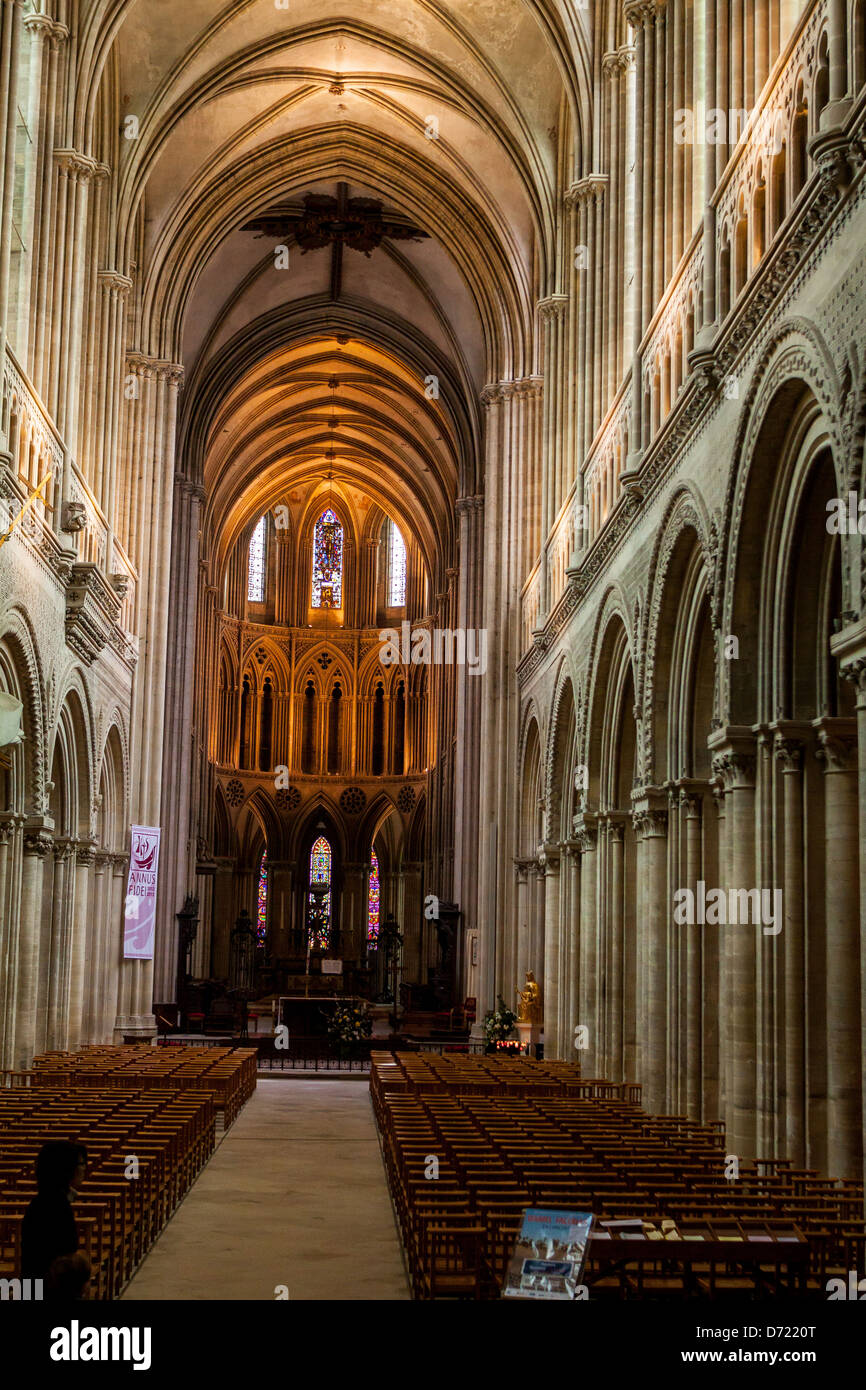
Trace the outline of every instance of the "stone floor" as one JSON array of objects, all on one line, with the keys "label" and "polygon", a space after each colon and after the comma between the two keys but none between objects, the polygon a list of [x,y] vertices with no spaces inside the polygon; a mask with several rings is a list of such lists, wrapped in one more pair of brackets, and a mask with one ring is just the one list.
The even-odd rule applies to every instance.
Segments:
[{"label": "stone floor", "polygon": [[290,1300],[409,1299],[400,1243],[385,1178],[367,1084],[356,1081],[267,1079],[259,1081],[259,1086],[122,1295],[126,1300],[274,1300],[277,1286],[286,1286]]}]

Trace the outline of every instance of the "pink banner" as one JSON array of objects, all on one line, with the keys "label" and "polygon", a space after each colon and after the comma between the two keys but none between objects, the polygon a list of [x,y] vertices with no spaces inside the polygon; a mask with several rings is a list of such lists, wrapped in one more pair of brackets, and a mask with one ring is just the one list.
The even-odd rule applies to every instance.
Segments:
[{"label": "pink banner", "polygon": [[154,954],[154,937],[160,832],[160,828],[133,826],[131,830],[131,855],[124,918],[124,959],[152,959]]}]

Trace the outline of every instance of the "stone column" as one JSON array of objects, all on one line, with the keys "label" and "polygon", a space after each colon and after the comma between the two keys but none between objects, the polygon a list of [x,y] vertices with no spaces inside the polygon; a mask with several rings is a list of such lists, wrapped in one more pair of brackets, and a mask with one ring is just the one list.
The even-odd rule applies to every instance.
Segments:
[{"label": "stone column", "polygon": [[539,866],[544,880],[544,910],[545,932],[543,1002],[544,1012],[544,1036],[545,1056],[549,1058],[561,1058],[562,1050],[558,1024],[560,955],[559,920],[560,874],[560,847],[553,843],[544,843],[539,858]]},{"label": "stone column", "polygon": [[110,1042],[116,1039],[114,1031],[119,1010],[119,996],[122,965],[124,907],[128,876],[129,856],[125,854],[113,854],[111,858],[111,904],[106,936],[107,955],[106,995],[102,1003],[103,1036]]},{"label": "stone column", "polygon": [[195,837],[190,833],[193,756],[192,729],[195,722],[193,699],[196,682],[196,615],[198,595],[199,545],[204,489],[179,474],[175,476],[168,640],[173,659],[168,675],[169,697],[165,703],[161,811],[162,835],[160,853],[154,968],[154,997],[161,1002],[174,1002],[177,985],[178,924],[176,916],[187,896],[195,891]]},{"label": "stone column", "polygon": [[50,1050],[62,1048],[64,1043],[64,1016],[67,1007],[69,974],[69,953],[74,882],[70,883],[73,874],[74,844],[71,840],[54,838],[54,868],[51,909],[51,931],[48,988],[48,1008],[46,1024],[46,1048]]},{"label": "stone column", "polygon": [[560,293],[549,295],[538,303],[538,312],[543,328],[544,380],[548,388],[543,395],[543,432],[541,514],[541,589],[538,624],[542,627],[550,611],[550,584],[548,550],[551,528],[557,512],[557,480],[560,475],[559,462],[564,440],[561,415],[565,364],[563,352],[568,296]]},{"label": "stone column", "polygon": [[645,227],[646,211],[651,205],[651,183],[648,177],[652,146],[652,45],[649,30],[653,13],[652,0],[627,0],[623,10],[625,22],[634,30],[635,92],[634,101],[636,147],[634,162],[634,214],[633,218],[634,258],[632,331],[631,342],[631,393],[629,435],[629,453],[625,471],[630,474],[639,470],[643,447],[642,434],[642,365],[640,347],[647,321],[644,303],[644,284],[648,279],[645,252],[649,240]]},{"label": "stone column", "polygon": [[807,725],[785,721],[774,724],[776,758],[782,771],[783,831],[783,908],[784,1010],[783,1087],[785,1124],[784,1153],[798,1167],[806,1166],[806,954],[803,801],[803,773],[802,762],[804,741],[812,733]]},{"label": "stone column", "polygon": [[581,862],[580,843],[573,835],[564,844],[568,891],[567,895],[568,911],[564,924],[563,954],[560,966],[561,988],[560,1010],[562,1054],[566,1060],[579,1061],[574,1045],[574,1031],[577,1021],[578,1005],[579,951],[581,885]]},{"label": "stone column", "polygon": [[94,858],[94,845],[89,842],[77,842],[75,849],[75,877],[73,923],[70,963],[70,974],[67,1037],[66,1047],[71,1050],[77,1049],[83,1041],[85,995],[88,969],[87,960],[91,906],[90,882]]},{"label": "stone column", "polygon": [[[130,353],[127,365],[138,381],[138,395],[129,401],[129,477],[137,480],[130,500],[130,547],[142,576],[136,595],[136,631],[148,633],[135,676],[131,725],[136,734],[131,748],[130,817],[134,824],[162,825],[163,739],[167,666],[169,659],[170,572],[177,400],[183,370],[179,365]],[[152,961],[124,961],[123,970],[132,980],[132,1019],[126,1026],[129,1031],[151,1036],[157,1031],[152,1011],[154,965]],[[158,936],[154,947],[157,959],[164,948]]]},{"label": "stone column", "polygon": [[366,907],[365,885],[367,880],[367,866],[365,862],[348,862],[343,864],[343,880],[340,907],[340,953],[343,960],[359,964],[366,955],[365,937]]},{"label": "stone column", "polygon": [[[848,21],[846,0],[829,0],[828,13],[829,82],[829,100],[820,116],[820,128],[822,132],[838,127],[845,121],[852,104],[849,94],[848,69]],[[860,19],[862,25],[862,12]]]},{"label": "stone column", "polygon": [[[416,983],[426,983],[421,953],[422,946],[423,896],[423,864],[404,860],[402,866],[403,892],[403,917],[402,924],[404,937],[403,958],[403,978]],[[368,878],[364,880],[364,948],[366,952],[366,938],[368,891]]]},{"label": "stone column", "polygon": [[99,1022],[104,985],[101,973],[102,952],[106,927],[106,871],[110,857],[103,849],[95,849],[93,856],[93,865],[91,879],[91,896],[89,916],[89,938],[87,950],[86,973],[82,1021],[82,1043],[90,1045],[100,1041]]},{"label": "stone column", "polygon": [[827,1040],[827,1170],[833,1178],[858,1179],[863,1160],[860,1055],[861,1018],[859,980],[851,964],[857,960],[859,947],[858,896],[857,734],[855,719],[825,717],[815,721],[824,773],[825,810],[824,825],[825,851],[825,885]]},{"label": "stone column", "polygon": [[526,971],[532,968],[530,964],[531,956],[530,922],[529,918],[530,906],[528,886],[529,869],[533,861],[529,859],[514,859],[514,866],[517,889],[516,896],[516,931],[517,941],[516,964],[516,982],[518,989],[525,978]]},{"label": "stone column", "polygon": [[0,365],[5,361],[9,306],[9,279],[12,238],[11,227],[15,178],[15,148],[18,101],[18,82],[20,62],[22,5],[20,0],[0,0]]},{"label": "stone column", "polygon": [[[687,926],[685,996],[685,1110],[688,1115],[698,1121],[701,1117],[702,1061],[702,953],[704,926]],[[685,870],[685,885],[695,893],[697,883],[703,876],[702,851],[702,801],[700,793],[693,784],[685,784],[681,781],[679,785],[680,808],[685,822],[685,840],[683,861]]]},{"label": "stone column", "polygon": [[[831,652],[838,659],[842,675],[855,684],[857,695],[856,713],[857,723],[858,790],[859,900],[860,940],[861,1073],[866,1076],[866,617],[830,638]],[[866,1165],[864,1165],[864,1180],[866,1180]]]},{"label": "stone column", "polygon": [[[517,745],[519,705],[513,662],[519,639],[522,585],[525,574],[520,565],[523,517],[520,485],[537,453],[533,425],[541,388],[536,377],[486,386],[481,399],[487,407],[485,435],[485,486],[483,520],[483,558],[475,567],[475,582],[479,589],[478,610],[487,638],[488,665],[486,675],[471,678],[482,683],[481,714],[477,741],[480,746],[478,782],[478,883],[476,905],[479,950],[478,969],[473,990],[478,999],[479,1029],[486,1010],[495,1006],[498,936],[510,919],[513,884],[508,870],[517,835],[511,752]],[[472,881],[464,875],[462,893]],[[452,746],[450,742],[437,745],[445,752]],[[464,921],[471,929],[472,921],[464,914]]]},{"label": "stone column", "polygon": [[268,867],[269,945],[271,953],[278,957],[284,957],[290,954],[290,937],[292,926],[292,904],[293,878],[295,866],[294,861],[269,859]]},{"label": "stone column", "polygon": [[609,910],[608,914],[609,948],[608,999],[609,1037],[607,1050],[607,1074],[612,1081],[624,1080],[623,1021],[624,1009],[623,986],[624,944],[624,843],[626,816],[624,812],[611,812],[606,816],[609,847]]},{"label": "stone column", "polygon": [[600,1050],[599,1027],[599,983],[597,974],[598,900],[598,817],[594,813],[582,811],[573,818],[574,836],[580,851],[580,887],[578,1005],[577,1017],[573,1021],[573,1025],[588,1028],[588,1048],[579,1052],[578,1059],[583,1075],[591,1077],[596,1075]]},{"label": "stone column", "polygon": [[[464,930],[468,933],[478,926],[484,932],[495,929],[496,922],[481,923],[477,900],[477,871],[479,851],[479,779],[482,705],[486,682],[493,679],[492,674],[470,675],[466,665],[456,671],[455,739],[461,755],[456,759],[454,793],[454,897],[462,910]],[[456,516],[459,533],[460,568],[457,576],[458,626],[467,632],[480,630],[483,622],[484,497],[479,495],[459,498],[456,503]],[[407,691],[407,706],[412,708]]]},{"label": "stone column", "polygon": [[236,915],[234,909],[234,875],[237,861],[229,857],[219,857],[215,859],[216,866],[213,899],[213,924],[211,974],[216,979],[228,979],[230,960],[230,935]]},{"label": "stone column", "polygon": [[648,1111],[663,1111],[666,1105],[667,931],[670,909],[667,888],[667,840],[668,818],[665,795],[659,788],[647,788],[633,794],[633,819],[635,831],[642,844],[640,863],[642,882],[638,906],[637,925],[638,936],[643,938],[643,969],[639,987],[639,1008],[643,1021],[640,1038],[640,1080],[643,1084],[642,1103]]},{"label": "stone column", "polygon": [[42,919],[44,864],[53,847],[53,822],[47,819],[36,818],[27,822],[24,831],[20,910],[20,924],[15,1019],[15,1068],[28,1069],[34,1056],[37,1030],[40,924]]},{"label": "stone column", "polygon": [[292,625],[291,614],[293,595],[293,574],[294,540],[291,532],[286,527],[273,532],[276,542],[275,624],[286,627]]},{"label": "stone column", "polygon": [[[716,318],[716,212],[711,200],[716,186],[717,174],[716,166],[717,152],[715,146],[707,140],[704,147],[703,194],[704,207],[702,237],[703,247],[703,306],[702,323],[695,326],[700,335],[700,347],[707,348],[711,341]],[[707,56],[703,97],[705,111],[716,109],[716,77],[715,64],[709,52],[711,37],[716,31],[716,0],[704,0],[704,27]]]},{"label": "stone column", "polygon": [[[724,1046],[731,1060],[726,1113],[729,1151],[743,1158],[754,1158],[757,1128],[757,950],[761,927],[750,923],[721,928],[730,993],[728,1011],[730,1022]],[[708,740],[713,753],[713,770],[724,779],[726,805],[728,856],[728,879],[722,885],[735,892],[756,889],[755,802],[756,755],[754,733],[744,729],[720,729]]]}]

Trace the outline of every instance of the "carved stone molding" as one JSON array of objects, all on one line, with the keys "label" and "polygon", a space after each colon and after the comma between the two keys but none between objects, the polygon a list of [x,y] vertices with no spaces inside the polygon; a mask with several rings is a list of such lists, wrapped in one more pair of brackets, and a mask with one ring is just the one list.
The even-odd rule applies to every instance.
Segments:
[{"label": "carved stone molding", "polygon": [[[73,564],[66,595],[66,643],[87,665],[91,664],[111,639],[117,627],[120,609],[120,596],[95,564]],[[119,633],[125,651],[126,643],[123,633]]]},{"label": "carved stone molding", "polygon": [[540,375],[507,380],[487,384],[480,393],[481,404],[486,408],[513,399],[527,399],[540,398],[543,387],[543,379]]},{"label": "carved stone molding", "polygon": [[858,704],[861,708],[866,702],[866,617],[845,627],[830,638],[830,647],[833,655],[838,661],[842,676],[856,685],[858,692]]},{"label": "carved stone molding", "polygon": [[76,534],[85,529],[87,522],[87,511],[84,504],[76,501],[68,501],[63,504],[61,519],[61,530],[67,534]]}]

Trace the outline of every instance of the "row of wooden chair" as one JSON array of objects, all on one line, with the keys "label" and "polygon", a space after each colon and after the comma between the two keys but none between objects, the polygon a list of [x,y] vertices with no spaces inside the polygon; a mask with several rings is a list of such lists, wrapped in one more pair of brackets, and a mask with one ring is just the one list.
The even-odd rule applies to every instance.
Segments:
[{"label": "row of wooden chair", "polygon": [[499,1291],[524,1210],[529,1206],[593,1211],[600,1221],[638,1217],[653,1224],[664,1221],[694,1232],[703,1223],[715,1223],[723,1233],[714,1246],[713,1225],[700,1238],[716,1251],[712,1259],[677,1269],[675,1240],[665,1241],[663,1256],[648,1242],[647,1257],[607,1273],[600,1243],[594,1290],[616,1296],[767,1291],[802,1251],[801,1230],[809,1245],[811,1288],[817,1291],[829,1274],[863,1265],[863,1190],[856,1182],[837,1183],[775,1159],[742,1165],[735,1181],[726,1176],[724,1126],[698,1124],[683,1116],[650,1116],[621,1089],[608,1092],[601,1083],[591,1098],[571,1089],[580,1078],[568,1075],[568,1064],[534,1064],[527,1060],[424,1057],[373,1053],[370,1090],[382,1138],[386,1168],[417,1297],[484,1295]]},{"label": "row of wooden chair", "polygon": [[91,1087],[66,1090],[55,1086],[0,1090],[0,1270],[5,1278],[19,1276],[21,1223],[28,1204],[36,1194],[35,1161],[43,1142],[63,1138],[86,1145],[88,1152],[87,1172],[73,1205],[82,1249],[91,1263],[90,1298],[116,1298],[213,1151],[215,1140],[215,1107],[212,1093],[190,1089],[100,1090]]},{"label": "row of wooden chair", "polygon": [[230,1126],[256,1086],[257,1052],[255,1048],[218,1048],[187,1046],[167,1049],[144,1045],[92,1046],[77,1052],[54,1052],[35,1057],[28,1079],[32,1087],[96,1087],[100,1089],[145,1089],[149,1087],[204,1090],[212,1094],[216,1109],[222,1113],[225,1129]]}]

